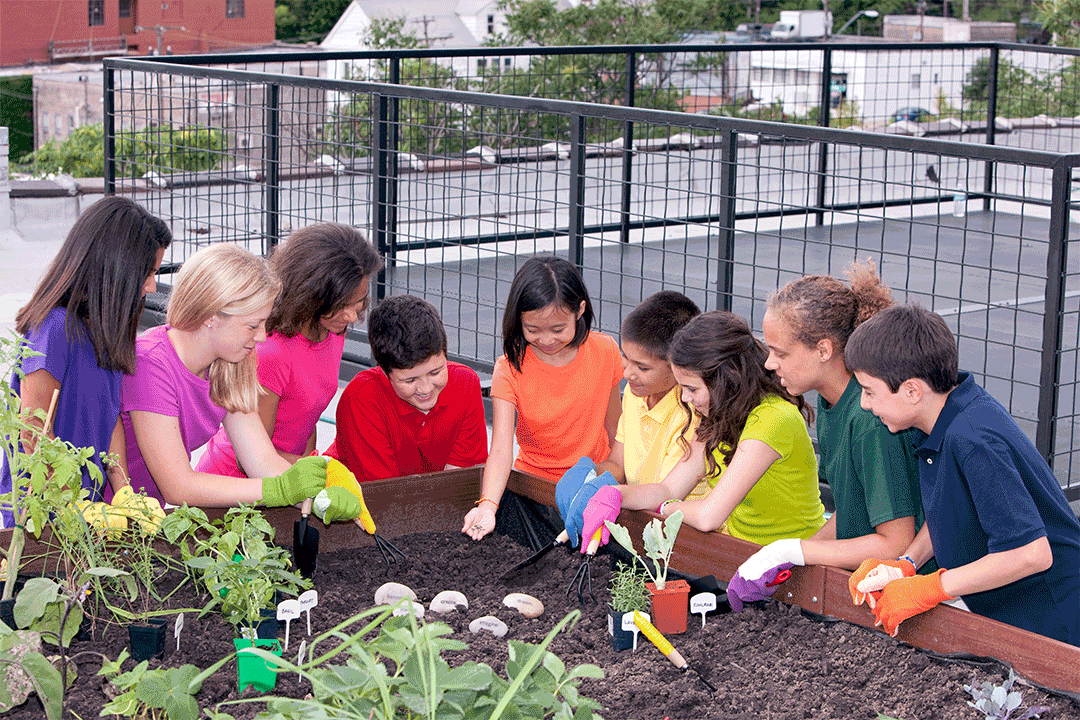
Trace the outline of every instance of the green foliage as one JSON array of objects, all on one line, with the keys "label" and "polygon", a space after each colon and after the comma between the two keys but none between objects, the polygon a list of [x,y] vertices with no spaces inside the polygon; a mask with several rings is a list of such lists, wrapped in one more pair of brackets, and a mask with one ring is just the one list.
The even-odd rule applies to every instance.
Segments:
[{"label": "green foliage", "polygon": [[[140,718],[152,717],[158,720],[197,720],[200,716],[200,710],[194,696],[200,691],[205,675],[194,665],[186,664],[176,668],[159,667],[152,670],[148,668],[148,661],[143,661],[127,672],[122,672],[122,665],[129,656],[126,647],[115,661],[105,661],[99,673],[113,687],[112,700],[103,707],[100,716],[115,715]],[[231,716],[215,712],[210,715],[216,720],[231,720]]]},{"label": "green foliage", "polygon": [[276,0],[275,9],[276,39],[295,42],[320,41],[326,36],[348,6],[351,0]]},{"label": "green foliage", "polygon": [[185,505],[169,514],[162,523],[162,532],[168,541],[178,546],[186,567],[203,581],[212,598],[202,612],[220,605],[226,620],[235,626],[242,635],[252,632],[259,622],[262,609],[273,607],[275,594],[279,592],[294,596],[311,586],[311,582],[292,571],[289,551],[273,544],[274,531],[257,508],[244,504],[228,510],[222,519],[210,522],[203,510]]},{"label": "green foliage", "polygon": [[1019,709],[1023,702],[1021,692],[1011,690],[1016,681],[1015,673],[1010,669],[1009,677],[999,686],[985,680],[981,685],[964,685],[963,688],[973,697],[967,704],[982,713],[986,720],[1027,720],[1038,717],[1051,708],[1042,706],[1033,706],[1024,710],[1018,715],[1013,718],[1013,713]]},{"label": "green foliage", "polygon": [[64,647],[68,647],[77,633],[83,616],[80,600],[63,585],[49,578],[37,577],[27,581],[16,600],[13,612],[15,622],[18,627],[38,633],[42,639]]},{"label": "green foliage", "polygon": [[[181,171],[197,171],[213,169],[222,161],[226,135],[222,131],[203,126],[175,127],[167,124],[136,131],[125,131],[117,134],[115,145],[116,159],[116,173],[118,177],[142,177],[149,169],[161,174]],[[61,142],[51,139],[36,151],[23,156],[19,161],[27,171],[40,174],[60,171],[76,177],[102,177],[104,170],[104,136],[103,125],[83,125]]]},{"label": "green foliage", "polygon": [[609,587],[611,595],[611,608],[616,612],[646,611],[649,603],[649,594],[645,584],[649,577],[647,573],[638,570],[636,564],[627,565],[619,561],[616,568],[612,573]]},{"label": "green foliage", "polygon": [[1038,4],[1038,18],[1047,30],[1056,35],[1055,44],[1074,47],[1080,44],[1080,4],[1075,0],[1046,0]]},{"label": "green foliage", "polygon": [[[553,628],[538,646],[510,640],[505,679],[486,664],[470,662],[452,669],[441,654],[467,648],[464,643],[447,637],[452,631],[446,624],[418,622],[411,612],[404,617],[388,619],[390,608],[372,608],[357,615],[311,641],[307,659],[298,666],[264,651],[252,651],[285,672],[298,672],[313,684],[311,699],[267,698],[268,717],[307,720],[330,717],[363,720],[403,718],[494,720],[501,718],[528,719],[591,720],[598,705],[578,693],[581,679],[604,677],[601,669],[593,665],[582,665],[568,670],[559,658],[546,650],[555,635],[580,617],[580,610],[569,614]],[[316,652],[332,639],[340,642],[332,649],[316,657]],[[380,633],[368,644],[362,639],[378,627]],[[340,654],[345,664],[328,662]]]},{"label": "green foliage", "polygon": [[13,630],[0,622],[0,712],[5,712],[26,702],[31,694],[36,694],[43,704],[48,720],[60,720],[62,713],[63,681],[59,672],[42,653],[41,634],[27,630]]},{"label": "green foliage", "polygon": [[646,556],[652,561],[655,571],[639,556],[634,548],[628,532],[624,527],[610,521],[604,521],[613,538],[640,562],[653,581],[658,591],[665,588],[670,556],[673,551],[676,538],[684,518],[682,511],[676,511],[661,522],[661,519],[654,519],[647,524],[643,531],[642,538]]},{"label": "green foliage", "polygon": [[9,127],[9,155],[13,158],[18,158],[33,150],[34,142],[33,108],[33,91],[31,74],[22,76],[0,77],[0,126]]},{"label": "green foliage", "polygon": [[[1012,118],[1031,117],[1041,114],[1059,115],[1062,111],[1061,100],[1072,91],[1071,87],[1067,90],[1059,86],[1066,70],[1054,74],[1031,73],[1003,58],[998,63],[996,112],[998,117]],[[990,61],[987,57],[976,62],[968,73],[962,92],[963,99],[968,102],[968,117],[985,116],[989,95]]]}]

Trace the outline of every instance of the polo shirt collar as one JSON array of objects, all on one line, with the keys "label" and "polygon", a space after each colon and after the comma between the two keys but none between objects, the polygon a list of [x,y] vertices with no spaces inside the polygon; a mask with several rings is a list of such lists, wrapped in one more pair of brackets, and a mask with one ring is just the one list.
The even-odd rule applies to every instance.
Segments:
[{"label": "polo shirt collar", "polygon": [[958,377],[959,382],[956,387],[951,390],[930,434],[917,446],[917,451],[940,453],[944,438],[951,424],[966,407],[978,397],[979,389],[972,376],[969,372],[959,372]]},{"label": "polo shirt collar", "polygon": [[654,407],[650,409],[647,406],[646,398],[635,396],[633,397],[639,404],[643,416],[647,416],[658,422],[663,422],[676,408],[679,404],[678,395],[680,391],[680,387],[676,385],[658,401]]}]

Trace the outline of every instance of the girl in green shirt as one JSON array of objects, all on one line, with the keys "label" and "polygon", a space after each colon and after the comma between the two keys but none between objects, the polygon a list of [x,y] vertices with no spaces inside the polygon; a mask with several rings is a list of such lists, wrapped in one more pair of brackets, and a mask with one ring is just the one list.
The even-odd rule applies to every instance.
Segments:
[{"label": "girl in green shirt", "polygon": [[[681,509],[686,523],[702,531],[725,529],[733,536],[761,543],[784,537],[810,537],[825,523],[818,491],[816,462],[806,425],[812,411],[800,397],[794,397],[785,390],[776,375],[765,368],[766,349],[742,318],[727,312],[710,312],[694,318],[674,336],[669,356],[689,425],[692,412],[700,417],[699,426],[682,459],[661,483],[618,487],[622,509],[656,509],[662,516]],[[702,499],[680,502],[705,476],[714,488]],[[583,535],[590,536],[595,527],[588,522],[598,513],[587,511]]]}]

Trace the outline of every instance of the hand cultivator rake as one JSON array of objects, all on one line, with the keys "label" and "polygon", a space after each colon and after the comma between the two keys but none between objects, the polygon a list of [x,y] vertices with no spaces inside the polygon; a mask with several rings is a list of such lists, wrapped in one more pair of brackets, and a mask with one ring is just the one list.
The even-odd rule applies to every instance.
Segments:
[{"label": "hand cultivator rake", "polygon": [[587,589],[588,594],[594,605],[597,602],[592,590],[591,567],[591,562],[600,544],[602,529],[598,528],[590,541],[581,564],[575,574],[565,593],[568,597],[576,585],[579,603],[584,602],[583,588]]}]

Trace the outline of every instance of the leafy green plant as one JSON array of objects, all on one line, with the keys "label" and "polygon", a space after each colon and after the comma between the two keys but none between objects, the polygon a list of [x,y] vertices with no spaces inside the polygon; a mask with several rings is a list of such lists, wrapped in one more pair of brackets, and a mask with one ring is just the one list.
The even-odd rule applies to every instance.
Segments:
[{"label": "leafy green plant", "polygon": [[237,627],[240,636],[253,636],[254,628],[260,623],[262,610],[273,607],[276,593],[295,596],[312,585],[310,581],[292,571],[289,551],[273,544],[274,530],[256,507],[243,504],[227,511],[222,519],[211,522],[202,510],[184,505],[170,513],[162,523],[162,532],[168,541],[179,546],[184,565],[204,582],[212,598],[203,609],[203,614],[219,604],[227,621]]},{"label": "leafy green plant", "polygon": [[[123,673],[122,666],[129,656],[125,648],[115,661],[106,660],[98,673],[112,686],[114,694],[111,701],[103,707],[100,716],[113,715],[136,718],[153,718],[157,720],[197,720],[200,716],[200,710],[195,698],[208,674],[190,663],[176,668],[161,668],[149,669],[147,661],[142,661],[129,671]],[[231,716],[218,712],[208,713],[213,720],[232,720]],[[220,661],[210,669],[215,672],[224,661]]]},{"label": "leafy green plant", "polygon": [[611,600],[610,604],[613,611],[618,612],[646,611],[649,603],[649,594],[645,584],[649,577],[646,573],[638,570],[635,564],[627,565],[619,561],[611,575],[610,588]]},{"label": "leafy green plant", "polygon": [[646,556],[652,561],[653,569],[637,554],[627,530],[623,527],[610,521],[604,521],[613,538],[632,555],[643,566],[658,590],[665,589],[671,553],[673,552],[675,541],[684,517],[682,511],[676,511],[661,522],[661,519],[654,519],[647,524],[643,531],[642,537]]},{"label": "leafy green plant", "polygon": [[1023,700],[1021,692],[1012,690],[1016,680],[1015,672],[1010,669],[1009,677],[1000,685],[996,685],[988,681],[984,681],[981,685],[964,685],[963,687],[974,699],[966,703],[982,713],[986,720],[1027,720],[1038,717],[1051,708],[1043,706],[1030,706],[1014,718],[1013,713],[1020,709]]},{"label": "leafy green plant", "polygon": [[[306,660],[299,665],[257,649],[252,651],[285,672],[298,672],[311,682],[313,691],[309,699],[266,698],[268,717],[307,720],[330,717],[361,720],[482,718],[488,720],[503,718],[559,718],[563,720],[600,720],[593,711],[600,706],[579,694],[578,687],[582,679],[604,677],[600,667],[586,664],[568,670],[559,658],[546,650],[557,633],[577,622],[581,611],[574,611],[561,620],[538,646],[511,639],[505,679],[486,664],[470,662],[451,669],[441,653],[466,649],[465,643],[446,637],[452,631],[446,624],[420,622],[410,613],[400,618],[389,618],[392,608],[368,608],[312,640]],[[338,641],[334,648],[317,654],[330,641]],[[364,638],[377,628],[380,633],[367,643]],[[345,662],[328,662],[341,654]]]},{"label": "leafy green plant", "polygon": [[42,409],[29,414],[21,411],[20,398],[10,385],[12,373],[22,377],[22,359],[40,354],[28,348],[23,339],[18,337],[0,337],[0,442],[12,477],[20,480],[13,483],[12,491],[0,496],[0,506],[11,511],[15,519],[8,546],[4,553],[6,565],[2,598],[7,601],[13,597],[15,581],[21,566],[27,530],[38,539],[53,514],[59,509],[75,506],[88,492],[82,488],[82,469],[87,468],[93,481],[99,484],[103,482],[101,470],[92,460],[96,454],[94,448],[77,448],[61,439],[50,437],[45,428],[49,421]]},{"label": "leafy green plant", "polygon": [[0,712],[5,712],[26,702],[31,694],[36,694],[41,701],[49,720],[59,720],[62,713],[62,701],[64,685],[59,671],[42,653],[41,633],[27,630],[14,630],[0,622]]}]

